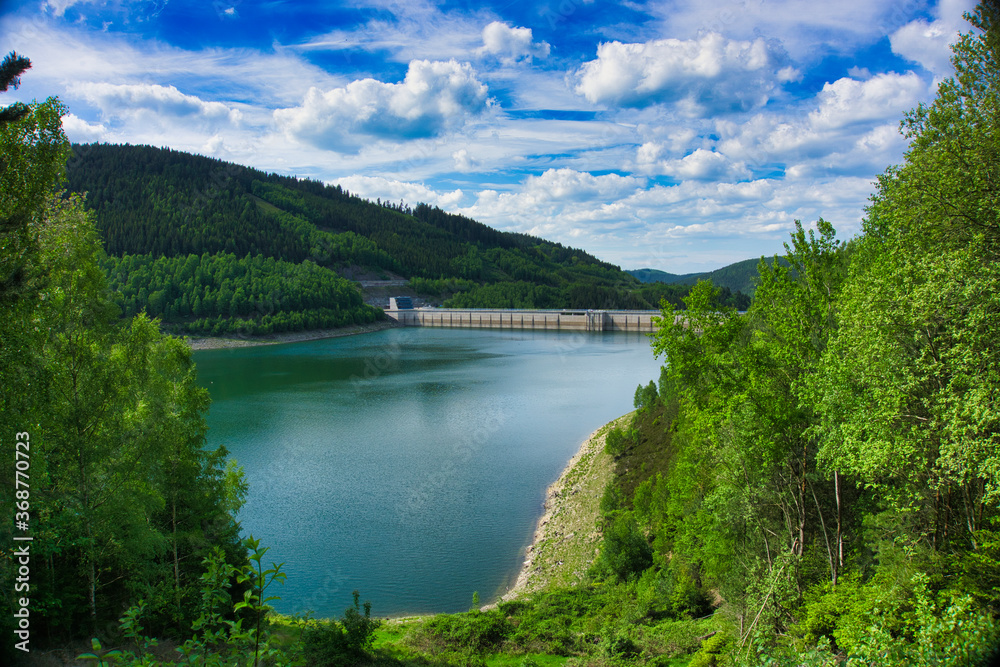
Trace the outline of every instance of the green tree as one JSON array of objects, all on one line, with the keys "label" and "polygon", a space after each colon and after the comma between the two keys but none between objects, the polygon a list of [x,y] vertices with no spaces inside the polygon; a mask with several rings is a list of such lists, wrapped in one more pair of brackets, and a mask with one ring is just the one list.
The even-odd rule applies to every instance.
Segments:
[{"label": "green tree", "polygon": [[[32,105],[16,104],[0,110],[0,305],[37,293],[38,275],[31,270],[35,245],[28,228],[41,214],[46,196],[64,171],[69,145],[61,126],[61,116],[67,111],[57,99],[49,98],[46,102]],[[0,92],[19,84],[19,74],[30,66],[30,61],[12,52],[0,64]]]},{"label": "green tree", "polygon": [[653,564],[652,551],[645,536],[638,527],[633,517],[629,514],[622,514],[612,518],[609,525],[605,528],[598,566],[605,569],[619,580],[625,581],[636,577]]},{"label": "green tree", "polygon": [[1000,291],[1000,202],[995,175],[1000,172],[1000,55],[997,44],[1000,16],[995,5],[983,2],[969,18],[976,29],[962,37],[953,49],[956,76],[941,83],[935,101],[906,115],[902,126],[911,143],[903,165],[889,170],[880,179],[844,292],[840,328],[828,352],[816,395],[823,408],[825,438],[820,458],[829,466],[848,472],[879,497],[879,506],[900,528],[902,541],[945,554],[953,549],[981,549],[977,534],[995,514],[1000,490],[1000,412],[995,398],[1000,388],[1000,304],[996,296]]}]

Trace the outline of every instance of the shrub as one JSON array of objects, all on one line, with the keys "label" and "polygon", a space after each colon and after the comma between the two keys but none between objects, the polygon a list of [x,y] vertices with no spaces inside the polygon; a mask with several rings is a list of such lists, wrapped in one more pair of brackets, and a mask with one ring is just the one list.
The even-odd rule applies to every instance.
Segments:
[{"label": "shrub", "polygon": [[605,452],[612,456],[617,458],[623,454],[631,447],[638,443],[638,431],[633,426],[624,431],[621,428],[615,427],[608,431],[605,442]]},{"label": "shrub", "polygon": [[319,667],[346,667],[357,664],[372,647],[376,630],[381,625],[381,621],[370,618],[371,602],[365,602],[363,616],[359,604],[359,593],[356,589],[353,593],[354,602],[353,607],[347,608],[339,621],[313,622],[303,631],[303,650],[310,664]]},{"label": "shrub", "polygon": [[616,576],[620,580],[627,580],[636,576],[652,565],[652,550],[644,534],[640,531],[631,515],[625,514],[613,518],[605,531],[599,560],[600,566]]},{"label": "shrub", "polygon": [[512,631],[512,627],[504,614],[496,609],[485,612],[474,611],[466,613],[436,616],[425,624],[426,630],[449,643],[467,651],[482,652],[498,649]]},{"label": "shrub", "polygon": [[689,667],[715,667],[721,664],[722,656],[730,651],[732,643],[731,637],[727,634],[723,632],[719,632],[703,640],[701,647],[694,656],[689,664]]}]

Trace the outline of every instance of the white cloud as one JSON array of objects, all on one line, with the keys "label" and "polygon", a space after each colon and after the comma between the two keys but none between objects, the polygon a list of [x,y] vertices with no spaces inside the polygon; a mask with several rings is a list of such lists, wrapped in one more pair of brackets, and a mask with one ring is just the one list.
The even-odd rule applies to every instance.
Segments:
[{"label": "white cloud", "polygon": [[664,39],[644,43],[624,44],[615,41],[599,45],[597,59],[586,63],[577,74],[576,91],[593,103],[638,107],[659,103],[676,103],[692,117],[728,111],[741,111],[763,106],[779,83],[796,78],[797,73],[785,65],[785,55],[763,39],[748,41],[729,40],[717,33],[710,33],[697,40]]},{"label": "white cloud", "polygon": [[71,141],[77,143],[90,143],[99,141],[105,138],[107,131],[106,125],[100,124],[96,124],[90,123],[70,113],[62,117],[62,124],[64,130]]},{"label": "white cloud", "polygon": [[466,173],[474,170],[478,165],[477,161],[471,158],[467,149],[463,148],[452,153],[452,157],[454,160],[456,169],[461,172]]},{"label": "white cloud", "polygon": [[714,148],[735,162],[743,162],[755,170],[767,172],[783,168],[790,177],[819,177],[838,174],[874,176],[902,158],[906,143],[897,130],[899,117],[929,95],[928,83],[915,74],[879,74],[865,81],[843,78],[825,85],[812,102],[812,109],[804,114],[809,105],[782,113],[759,113],[741,123],[725,119],[716,120],[715,130],[720,139]]},{"label": "white cloud", "polygon": [[803,181],[837,175],[853,176],[870,175],[881,172],[888,166],[899,162],[907,146],[907,140],[899,133],[897,123],[889,123],[875,128],[855,139],[846,138],[840,147],[809,159],[802,159],[789,166],[786,170],[786,177],[791,180]]},{"label": "white cloud", "polygon": [[723,181],[739,180],[751,176],[749,171],[744,164],[734,161],[721,153],[703,148],[698,148],[680,158],[671,158],[667,156],[677,153],[664,143],[650,141],[642,144],[636,151],[635,162],[627,164],[640,173],[652,175],[667,175],[679,180],[691,180],[702,181],[706,180]]},{"label": "white cloud", "polygon": [[705,2],[701,0],[671,0],[671,2],[647,3],[642,9],[660,19],[660,33],[680,38],[693,38],[715,31],[734,39],[755,39],[759,37],[778,41],[797,63],[815,62],[833,54],[854,54],[858,49],[877,41],[897,28],[912,14],[922,9],[923,2],[891,0],[838,0],[834,2],[818,2],[814,0],[737,0],[733,2]]},{"label": "white cloud", "polygon": [[452,60],[446,62],[412,61],[402,83],[385,83],[371,79],[356,80],[346,86],[324,92],[311,87],[300,107],[275,110],[274,119],[289,137],[323,148],[338,150],[357,150],[362,139],[355,135],[399,140],[430,137],[462,127],[469,118],[482,114],[489,108],[488,88],[478,80],[470,65]]},{"label": "white cloud", "polygon": [[[470,206],[449,209],[502,229],[521,231],[587,249],[606,260],[627,268],[650,267],[679,271],[714,269],[727,263],[780,251],[797,218],[809,223],[821,216],[835,223],[841,238],[858,232],[865,199],[872,189],[870,178],[824,176],[803,181],[766,178],[737,183],[683,181],[676,185],[647,187],[640,179],[584,174],[559,169],[525,180],[520,187],[503,193],[491,188],[479,192]],[[557,198],[544,196],[550,189]]]},{"label": "white cloud", "polygon": [[587,172],[582,172],[566,168],[546,170],[541,176],[532,176],[527,179],[524,190],[527,196],[537,202],[576,202],[613,199],[635,191],[644,184],[641,179],[613,174],[595,176]]},{"label": "white cloud", "polygon": [[443,11],[433,3],[422,0],[410,0],[406,2],[355,2],[360,12],[372,16],[366,22],[346,29],[335,29],[315,37],[303,44],[289,45],[292,49],[345,51],[349,63],[354,50],[366,54],[386,52],[393,61],[407,63],[414,60],[465,59],[482,44],[482,26],[497,18],[491,11],[481,10],[472,12],[454,11]]},{"label": "white cloud", "polygon": [[891,73],[877,75],[865,81],[859,81],[849,78],[842,78],[832,83],[826,83],[818,96],[820,104],[818,109],[809,114],[809,120],[812,126],[818,128],[837,128],[859,123],[870,123],[892,118],[900,118],[903,112],[915,106],[918,101],[927,95],[928,84],[913,72],[902,75]]},{"label": "white cloud", "polygon": [[494,21],[486,26],[482,31],[483,45],[477,52],[480,56],[493,56],[505,63],[512,63],[522,60],[530,61],[534,57],[544,58],[548,56],[550,51],[550,45],[544,41],[537,43],[533,42],[532,29],[521,27],[513,28],[499,21]]},{"label": "white cloud", "polygon": [[130,0],[123,2],[110,3],[99,0],[43,0],[40,5],[41,11],[46,11],[59,18],[63,17],[68,8],[78,5],[100,5],[103,10],[110,4],[113,9],[121,13],[131,21],[141,22],[157,16],[163,11],[169,0]]},{"label": "white cloud", "polygon": [[[209,48],[198,50],[186,50],[151,39],[140,42],[115,33],[89,32],[77,26],[64,26],[49,18],[0,17],[0,34],[9,39],[9,47],[30,56],[32,63],[30,75],[23,78],[22,89],[32,96],[42,99],[53,92],[69,88],[71,82],[99,81],[112,84],[159,84],[166,86],[182,81],[185,92],[202,98],[246,100],[258,105],[280,106],[299,103],[310,87],[329,88],[344,84],[348,80],[324,70],[287,51],[266,52],[245,48]],[[72,106],[73,100],[59,95]]]},{"label": "white cloud", "polygon": [[341,186],[352,193],[373,200],[378,199],[394,203],[401,201],[407,204],[414,205],[418,203],[423,203],[444,208],[454,208],[465,196],[462,190],[458,189],[448,192],[437,192],[420,183],[415,183],[378,177],[355,175],[332,180],[328,184]]},{"label": "white cloud", "polygon": [[71,7],[78,4],[85,4],[91,0],[44,0],[41,5],[42,9],[50,12],[55,16],[60,17],[64,16],[66,10]]},{"label": "white cloud", "polygon": [[972,27],[963,19],[963,12],[972,11],[976,3],[972,0],[943,0],[936,9],[937,19],[931,22],[921,19],[913,21],[900,28],[890,35],[890,41],[893,52],[911,61],[918,63],[937,77],[946,77],[954,71],[950,61],[952,54],[950,46],[957,38],[960,31],[966,31]]},{"label": "white cloud", "polygon": [[69,92],[86,100],[101,109],[106,117],[124,117],[143,110],[150,111],[165,117],[191,117],[215,121],[226,121],[236,126],[241,120],[241,112],[237,109],[233,109],[219,102],[207,102],[195,96],[183,94],[174,86],[163,86],[156,84],[116,84],[91,82],[89,83],[71,83],[68,87]]},{"label": "white cloud", "polygon": [[734,163],[726,157],[719,153],[699,148],[692,153],[682,158],[667,161],[661,164],[661,173],[683,180],[689,179],[702,181],[707,180],[723,181],[747,177],[749,172],[744,165]]}]

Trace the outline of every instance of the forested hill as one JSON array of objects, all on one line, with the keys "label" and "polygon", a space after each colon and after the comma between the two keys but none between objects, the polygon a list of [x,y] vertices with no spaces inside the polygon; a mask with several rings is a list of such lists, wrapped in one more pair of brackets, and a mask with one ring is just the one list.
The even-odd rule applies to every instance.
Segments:
[{"label": "forested hill", "polygon": [[[173,150],[142,146],[90,144],[74,146],[67,172],[67,190],[85,193],[111,261],[108,272],[126,315],[144,310],[188,331],[224,332],[235,324],[251,333],[368,321],[377,315],[348,295],[334,274],[358,271],[380,276],[398,275],[411,280],[411,288],[461,307],[618,308],[657,308],[662,297],[679,304],[687,286],[644,285],[624,271],[585,252],[527,235],[498,231],[476,221],[428,206],[365,200],[337,186],[275,174]],[[315,317],[305,319],[277,312],[294,283],[293,272],[330,284],[323,290],[337,299],[311,305]],[[246,262],[255,256],[275,260],[251,272]],[[296,267],[305,261],[325,270],[317,274]]]},{"label": "forested hill", "polygon": [[[626,271],[631,275],[635,277],[644,283],[652,283],[659,282],[676,285],[693,285],[699,280],[708,280],[718,287],[724,287],[734,292],[740,292],[752,296],[756,288],[756,284],[759,278],[758,266],[760,258],[752,258],[725,266],[710,272],[683,274],[674,274],[654,269],[639,269]],[[765,258],[768,264],[773,264],[774,257]]]},{"label": "forested hill", "polygon": [[[110,255],[153,253],[157,256],[228,252],[241,256],[259,254],[295,262],[311,259],[323,264],[344,260],[395,271],[407,277],[459,277],[473,279],[531,276],[511,261],[466,261],[472,245],[483,252],[495,249],[526,251],[528,265],[546,259],[555,264],[580,263],[622,278],[620,270],[583,252],[525,235],[500,232],[478,222],[420,204],[412,209],[405,205],[367,201],[336,186],[274,174],[179,151],[143,146],[91,144],[75,146],[67,176],[69,190],[87,193],[88,207],[96,211],[98,226]],[[370,240],[359,244],[352,234]]]}]

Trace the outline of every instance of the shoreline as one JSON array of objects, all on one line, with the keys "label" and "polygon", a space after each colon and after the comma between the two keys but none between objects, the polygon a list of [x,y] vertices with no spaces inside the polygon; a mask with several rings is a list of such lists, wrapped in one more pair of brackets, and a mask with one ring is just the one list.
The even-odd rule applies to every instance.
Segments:
[{"label": "shoreline", "polygon": [[[543,513],[536,523],[531,543],[525,548],[523,562],[513,584],[508,584],[502,594],[496,596],[494,601],[480,607],[481,611],[493,609],[501,602],[510,601],[554,586],[570,586],[581,582],[597,555],[597,545],[602,535],[595,525],[599,512],[600,499],[614,472],[612,457],[604,452],[606,434],[612,427],[625,425],[634,413],[629,412],[603,425],[588,436],[567,463],[557,480],[547,487]],[[410,614],[385,617],[387,621],[395,623],[417,622],[437,614]]]},{"label": "shoreline", "polygon": [[590,434],[564,468],[558,479],[547,488],[542,516],[538,519],[531,544],[526,547],[522,566],[513,585],[485,610],[502,601],[509,601],[553,586],[571,586],[581,582],[597,555],[601,533],[595,525],[601,497],[608,482],[613,476],[613,458],[603,451],[607,432],[632,417],[631,411],[604,425]]},{"label": "shoreline", "polygon": [[363,325],[355,325],[331,329],[323,329],[273,334],[266,336],[249,336],[236,338],[177,336],[182,340],[187,343],[192,351],[249,347],[302,342],[369,333],[380,331],[401,326],[392,319]]}]

